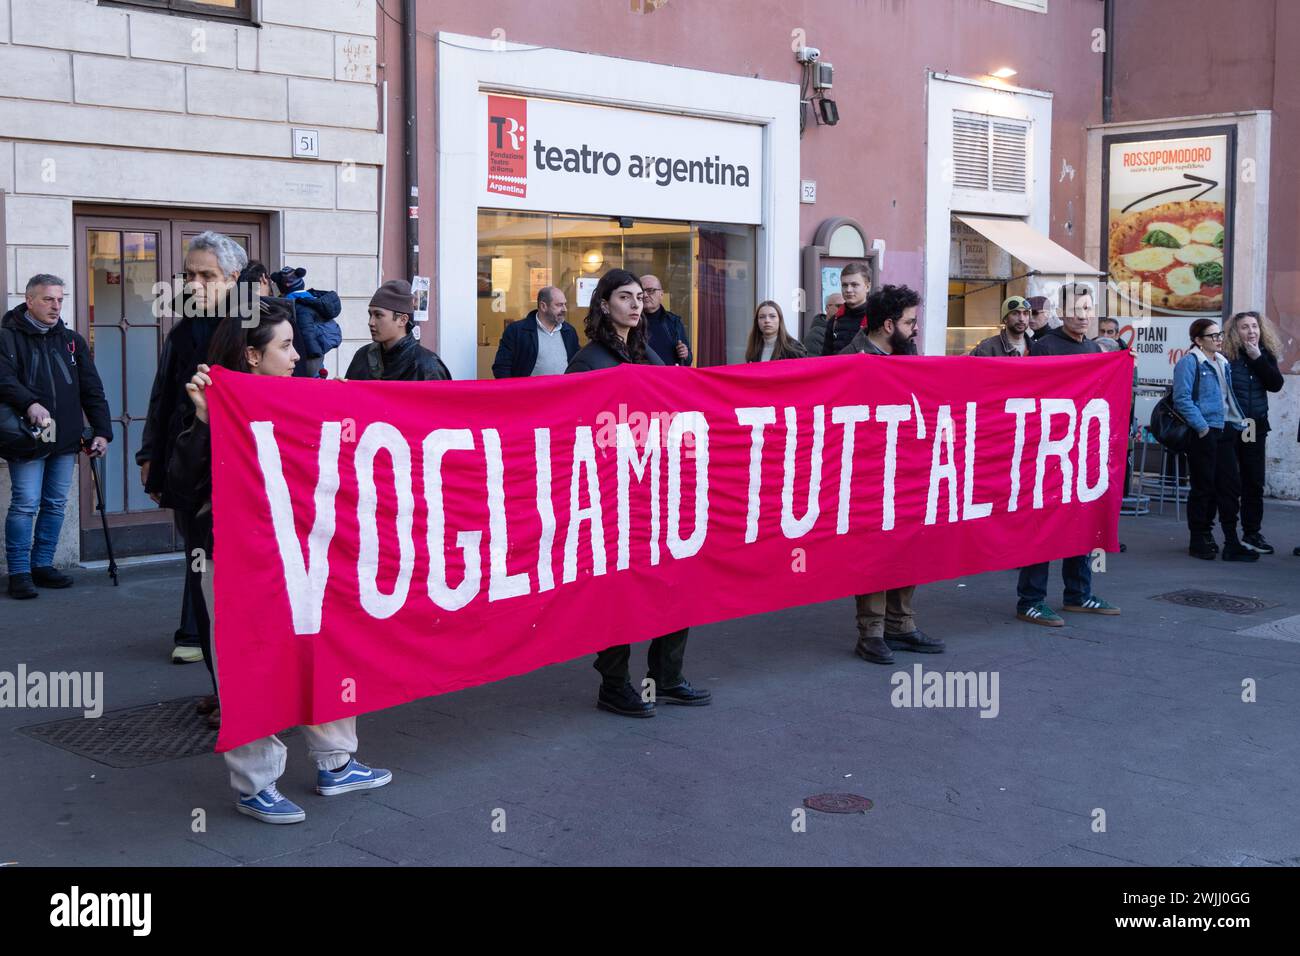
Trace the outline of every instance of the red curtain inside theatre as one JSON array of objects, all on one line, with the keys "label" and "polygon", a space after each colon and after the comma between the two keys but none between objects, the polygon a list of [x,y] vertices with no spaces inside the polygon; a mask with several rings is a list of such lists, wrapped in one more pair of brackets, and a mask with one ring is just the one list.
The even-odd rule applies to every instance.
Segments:
[{"label": "red curtain inside theatre", "polygon": [[698,263],[699,267],[698,298],[696,317],[698,325],[698,341],[696,365],[702,367],[726,364],[726,273],[715,264],[725,260],[727,255],[726,235],[700,227],[698,234],[699,240]]}]

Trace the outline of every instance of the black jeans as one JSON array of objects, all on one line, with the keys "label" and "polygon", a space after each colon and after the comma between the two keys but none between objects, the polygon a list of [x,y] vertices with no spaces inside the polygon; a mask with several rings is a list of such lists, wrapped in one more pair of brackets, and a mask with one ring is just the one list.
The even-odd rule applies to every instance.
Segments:
[{"label": "black jeans", "polygon": [[1243,534],[1259,533],[1262,523],[1266,460],[1266,433],[1257,432],[1253,442],[1238,440],[1236,447],[1241,486],[1241,521]]},{"label": "black jeans", "polygon": [[[647,675],[655,681],[656,688],[670,688],[680,685],[683,681],[682,669],[689,628],[685,628],[654,639],[650,642],[647,654]],[[593,665],[602,676],[602,682],[610,687],[621,686],[629,680],[630,645],[617,645],[599,652]]]},{"label": "black jeans", "polygon": [[1188,526],[1191,534],[1208,534],[1212,531],[1216,509],[1223,532],[1228,538],[1235,537],[1241,492],[1241,484],[1237,456],[1241,433],[1230,425],[1220,429],[1212,429],[1203,437],[1194,438],[1188,451],[1190,486],[1187,502]]}]

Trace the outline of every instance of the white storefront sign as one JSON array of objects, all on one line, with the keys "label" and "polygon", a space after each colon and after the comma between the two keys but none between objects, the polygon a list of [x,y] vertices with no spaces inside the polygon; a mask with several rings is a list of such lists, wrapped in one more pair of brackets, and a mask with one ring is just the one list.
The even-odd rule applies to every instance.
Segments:
[{"label": "white storefront sign", "polygon": [[478,97],[478,151],[477,202],[480,207],[751,224],[763,222],[763,130],[759,125],[481,92]]}]

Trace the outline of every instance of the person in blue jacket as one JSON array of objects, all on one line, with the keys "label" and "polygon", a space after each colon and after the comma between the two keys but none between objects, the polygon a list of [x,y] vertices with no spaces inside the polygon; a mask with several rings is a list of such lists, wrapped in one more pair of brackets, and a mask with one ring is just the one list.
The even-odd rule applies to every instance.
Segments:
[{"label": "person in blue jacket", "polygon": [[301,359],[293,373],[294,377],[319,377],[325,356],[342,343],[342,333],[336,319],[341,312],[341,302],[337,292],[305,288],[306,268],[286,266],[279,271],[269,275],[269,279],[278,291],[278,295],[293,302],[295,311],[295,325],[300,335]]},{"label": "person in blue jacket", "polygon": [[1244,546],[1236,535],[1241,487],[1237,456],[1245,418],[1241,411],[1233,387],[1232,369],[1221,351],[1223,334],[1215,320],[1206,318],[1194,320],[1189,329],[1192,347],[1174,367],[1172,397],[1176,411],[1196,433],[1187,451],[1190,477],[1187,511],[1190,536],[1189,555],[1212,561],[1218,551],[1212,532],[1216,508],[1224,537],[1223,559],[1227,561],[1257,561],[1260,554]]}]

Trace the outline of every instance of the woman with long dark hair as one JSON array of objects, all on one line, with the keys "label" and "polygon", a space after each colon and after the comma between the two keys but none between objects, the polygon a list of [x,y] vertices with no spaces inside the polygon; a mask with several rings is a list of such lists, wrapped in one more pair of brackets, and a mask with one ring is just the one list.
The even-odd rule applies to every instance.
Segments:
[{"label": "woman with long dark hair", "polygon": [[1189,328],[1192,347],[1174,367],[1172,397],[1176,411],[1195,432],[1188,454],[1191,485],[1186,503],[1190,536],[1189,555],[1212,561],[1218,552],[1212,531],[1216,510],[1224,536],[1223,559],[1229,561],[1257,561],[1260,554],[1242,545],[1236,531],[1241,490],[1237,452],[1245,422],[1234,392],[1232,370],[1221,351],[1223,335],[1214,319],[1196,319]]},{"label": "woman with long dark hair", "polygon": [[[634,274],[622,269],[613,269],[602,277],[592,295],[584,327],[590,342],[577,352],[565,372],[576,373],[616,367],[621,364],[664,365],[663,360],[648,346],[643,314],[642,286]],[[655,684],[654,700],[690,706],[701,706],[711,703],[711,691],[694,688],[683,676],[682,668],[689,627],[651,640],[647,657],[648,676]],[[617,645],[599,652],[593,665],[603,677],[596,706],[603,710],[627,717],[650,717],[655,715],[655,703],[642,699],[630,682],[630,645]]]},{"label": "woman with long dark hair", "polygon": [[1233,391],[1245,420],[1254,422],[1254,428],[1243,431],[1242,440],[1237,443],[1237,457],[1242,486],[1241,501],[1242,542],[1244,546],[1262,554],[1272,554],[1275,550],[1262,535],[1263,497],[1266,474],[1266,438],[1270,429],[1268,392],[1281,392],[1284,382],[1278,361],[1281,351],[1280,342],[1271,322],[1257,311],[1244,311],[1231,316],[1224,328],[1223,352],[1231,368]]},{"label": "woman with long dark hair", "polygon": [[[214,628],[216,607],[213,594],[212,464],[207,389],[211,386],[210,365],[201,363],[186,388],[195,409],[188,428],[176,439],[169,464],[168,480],[179,492],[193,519],[194,541],[205,553],[202,587]],[[210,346],[211,363],[241,373],[291,377],[299,357],[293,345],[292,313],[284,301],[262,298],[256,326],[246,327],[238,316],[224,319],[214,334]],[[271,824],[289,824],[304,821],[306,812],[279,793],[276,783],[285,766],[287,749],[277,736],[269,736],[233,749],[223,754],[236,797],[236,811]],[[302,729],[310,754],[317,764],[317,793],[327,796],[384,786],[392,780],[391,771],[369,768],[354,758],[357,747],[355,716]],[[220,690],[219,666],[214,647],[213,662]]]},{"label": "woman with long dark hair", "polygon": [[785,327],[782,310],[774,300],[765,300],[757,306],[746,349],[745,359],[747,363],[764,361],[807,357],[807,351],[801,343],[789,335]]}]

